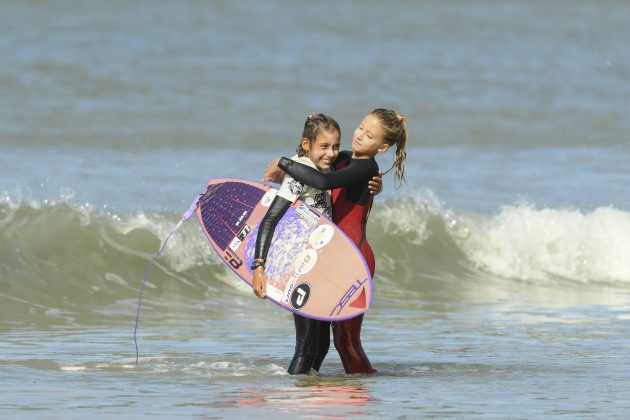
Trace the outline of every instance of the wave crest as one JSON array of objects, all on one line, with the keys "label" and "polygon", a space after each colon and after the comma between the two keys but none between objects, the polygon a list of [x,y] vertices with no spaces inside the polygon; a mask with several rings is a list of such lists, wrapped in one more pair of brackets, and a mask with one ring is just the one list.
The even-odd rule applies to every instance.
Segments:
[{"label": "wave crest", "polygon": [[[433,274],[448,273],[455,275],[469,274],[473,271],[503,278],[543,283],[558,280],[584,283],[595,282],[621,284],[630,283],[630,259],[625,257],[630,251],[630,213],[610,207],[602,207],[589,212],[572,209],[538,209],[530,204],[506,205],[496,214],[482,214],[469,211],[449,209],[430,191],[384,203],[371,217],[370,243],[398,267],[390,275],[400,277],[400,272],[407,272],[399,264],[408,264],[412,270]],[[403,260],[396,255],[408,255]]]},{"label": "wave crest", "polygon": [[[489,277],[495,281],[526,281],[541,285],[564,282],[625,286],[630,280],[630,213],[610,207],[603,207],[587,213],[572,209],[540,209],[528,204],[506,206],[494,215],[447,208],[430,190],[405,197],[377,202],[369,221],[368,238],[375,252],[377,263],[376,277],[377,295],[386,299],[406,296],[435,296],[434,291],[446,291],[455,300],[462,287],[481,287]],[[103,316],[133,317],[140,282],[151,259],[181,215],[173,212],[140,213],[119,215],[66,201],[37,203],[0,199],[0,314],[3,319],[32,319],[36,322],[52,322],[59,318],[72,322],[77,319],[97,321]],[[248,288],[219,261],[196,222],[191,220],[173,238],[151,272],[146,295],[146,304],[167,308],[178,303],[183,305],[203,301],[219,308],[226,306],[225,295],[248,293]]]}]

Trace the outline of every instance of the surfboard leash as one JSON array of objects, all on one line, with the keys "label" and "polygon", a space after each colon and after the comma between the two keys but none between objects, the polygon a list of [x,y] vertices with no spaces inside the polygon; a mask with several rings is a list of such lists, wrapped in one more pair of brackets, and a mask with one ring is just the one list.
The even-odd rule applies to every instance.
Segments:
[{"label": "surfboard leash", "polygon": [[136,353],[136,366],[138,365],[139,359],[139,352],[137,340],[137,331],[144,288],[150,271],[153,265],[163,252],[168,241],[195,212],[199,204],[199,202],[203,194],[199,194],[195,198],[186,212],[183,214],[181,219],[162,242],[158,252],[152,259],[144,274],[144,277],[140,287],[134,331],[134,341]]}]

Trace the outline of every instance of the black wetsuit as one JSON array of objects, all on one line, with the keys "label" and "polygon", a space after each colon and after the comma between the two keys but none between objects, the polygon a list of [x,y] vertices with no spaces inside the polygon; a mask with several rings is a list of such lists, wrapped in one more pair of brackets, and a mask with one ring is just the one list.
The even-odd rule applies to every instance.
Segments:
[{"label": "black wetsuit", "polygon": [[[312,319],[293,313],[296,335],[296,342],[294,355],[288,369],[289,374],[308,374],[312,369],[318,372],[330,346],[330,322]],[[261,258],[266,259],[275,228],[277,224],[293,202],[276,195],[260,225],[256,243],[254,259]]]},{"label": "black wetsuit", "polygon": [[[373,195],[369,193],[368,182],[379,172],[378,164],[374,158],[364,159],[352,159],[352,152],[341,152],[334,164],[335,172],[323,173],[286,158],[280,159],[279,166],[296,180],[321,190],[333,190],[333,220],[354,242],[363,255],[373,276],[375,268],[375,262],[372,250],[366,238],[366,224],[373,200]],[[357,317],[332,323],[335,346],[340,355],[346,373],[372,373],[376,371],[371,365],[362,347],[360,337],[363,313]]]}]

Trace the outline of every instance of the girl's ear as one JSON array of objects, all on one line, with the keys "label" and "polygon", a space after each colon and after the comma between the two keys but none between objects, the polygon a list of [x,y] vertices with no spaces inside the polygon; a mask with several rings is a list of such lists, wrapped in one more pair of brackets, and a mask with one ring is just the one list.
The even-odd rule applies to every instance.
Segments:
[{"label": "girl's ear", "polygon": [[310,150],[310,141],[305,137],[304,136],[301,140],[301,146],[304,151],[308,153]]},{"label": "girl's ear", "polygon": [[382,153],[387,152],[390,147],[390,145],[385,143],[386,144],[381,145],[377,150],[378,153]]}]

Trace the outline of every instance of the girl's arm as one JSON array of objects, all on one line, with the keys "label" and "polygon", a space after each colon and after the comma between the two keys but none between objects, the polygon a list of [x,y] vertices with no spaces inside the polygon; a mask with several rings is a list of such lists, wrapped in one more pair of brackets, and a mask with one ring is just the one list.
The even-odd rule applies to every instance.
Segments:
[{"label": "girl's arm", "polygon": [[[262,179],[262,182],[282,183],[285,173],[278,165],[280,158],[277,158],[270,162]],[[367,184],[371,194],[376,195],[380,194],[383,189],[382,177],[383,173],[379,171]],[[343,153],[349,153],[343,157],[351,158],[349,152],[340,152],[339,157],[335,161],[335,163],[340,161]]]},{"label": "girl's arm", "polygon": [[266,294],[266,277],[264,269],[267,256],[276,226],[288,209],[292,203],[296,201],[304,191],[306,187],[289,176],[286,176],[281,186],[261,222],[259,228],[256,241],[254,256],[254,262],[258,261],[258,266],[253,269],[252,287],[257,297],[264,298]]},{"label": "girl's arm", "polygon": [[355,160],[349,165],[333,172],[326,173],[322,173],[306,165],[301,164],[283,157],[280,160],[278,165],[286,172],[298,181],[321,190],[328,190],[363,183],[367,183],[377,172],[377,168],[373,159],[359,159]]},{"label": "girl's arm", "polygon": [[260,224],[255,245],[254,262],[258,261],[263,264],[258,266],[253,269],[252,287],[255,295],[262,299],[266,296],[266,285],[267,281],[265,271],[265,263],[276,226],[290,206],[292,202],[282,197],[276,195]]},{"label": "girl's arm", "polygon": [[261,259],[266,260],[270,245],[276,226],[293,202],[276,195],[261,222],[258,231],[254,255],[254,259]]},{"label": "girl's arm", "polygon": [[[281,158],[276,158],[268,163],[267,167],[261,181],[264,182],[282,183],[285,173],[278,165]],[[351,151],[340,151],[333,163],[333,166],[339,162],[349,159],[351,159],[352,153]],[[380,193],[382,185],[377,185],[372,189],[375,194]]]}]

